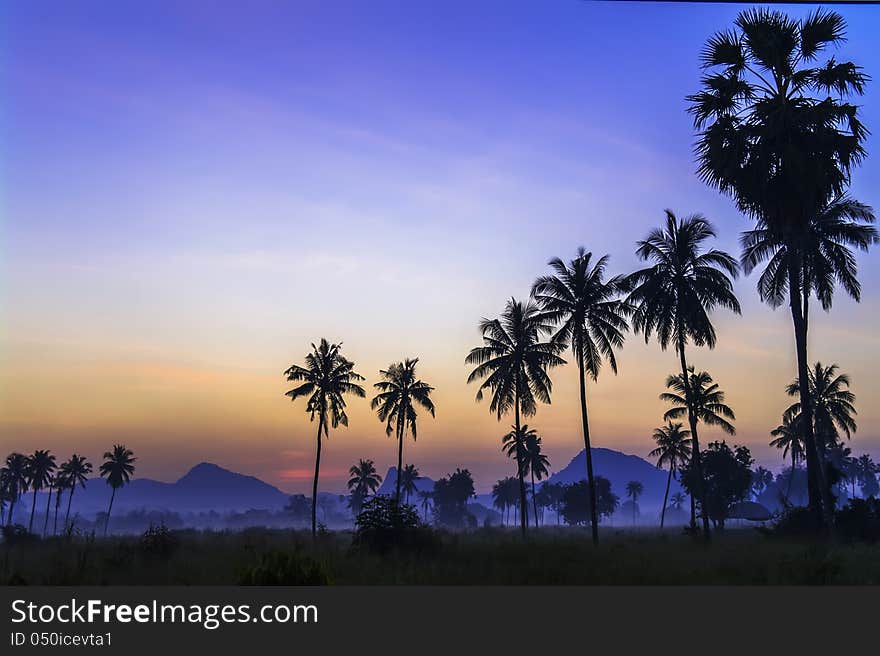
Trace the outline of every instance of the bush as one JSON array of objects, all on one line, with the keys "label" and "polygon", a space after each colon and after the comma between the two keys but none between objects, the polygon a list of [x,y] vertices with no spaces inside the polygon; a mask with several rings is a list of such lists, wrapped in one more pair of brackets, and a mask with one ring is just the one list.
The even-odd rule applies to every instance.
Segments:
[{"label": "bush", "polygon": [[439,546],[439,538],[435,531],[421,522],[417,509],[413,505],[399,504],[387,497],[377,496],[365,502],[355,521],[356,529],[353,541],[353,548],[361,548],[373,553],[384,554],[394,550],[415,551],[419,553],[436,550]]},{"label": "bush", "polygon": [[809,508],[791,506],[786,508],[776,521],[770,528],[763,528],[758,530],[767,534],[782,537],[802,537],[820,534],[822,528],[820,519]]},{"label": "bush", "polygon": [[3,542],[11,546],[19,544],[25,544],[34,542],[40,539],[38,535],[29,532],[22,524],[1,526],[0,532],[2,532]]},{"label": "bush", "polygon": [[158,525],[151,525],[142,535],[140,539],[139,546],[142,553],[147,556],[165,558],[170,557],[179,546],[179,542],[176,536],[172,532],[163,522]]},{"label": "bush", "polygon": [[269,586],[329,585],[332,581],[322,565],[313,559],[303,554],[298,549],[292,552],[274,551],[263,554],[259,562],[244,573],[239,579],[239,585]]},{"label": "bush", "polygon": [[880,538],[880,499],[872,497],[868,499],[854,498],[843,508],[837,513],[836,520],[837,533],[840,538],[847,541],[877,542]]}]

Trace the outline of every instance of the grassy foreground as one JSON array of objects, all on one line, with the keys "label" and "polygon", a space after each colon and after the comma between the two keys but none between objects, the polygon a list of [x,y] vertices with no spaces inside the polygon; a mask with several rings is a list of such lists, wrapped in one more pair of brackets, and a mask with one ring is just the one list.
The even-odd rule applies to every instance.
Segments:
[{"label": "grassy foreground", "polygon": [[605,530],[600,548],[591,548],[587,532],[570,529],[542,529],[523,541],[515,531],[484,529],[467,534],[442,533],[442,541],[435,553],[377,555],[351,550],[351,534],[343,532],[322,534],[314,544],[306,532],[284,530],[252,529],[241,532],[175,532],[170,544],[150,545],[137,536],[100,539],[55,539],[12,545],[0,545],[0,580],[3,584],[50,585],[107,585],[318,584],[356,585],[377,584],[758,584],[880,584],[880,545],[837,545],[767,538],[753,530],[727,530],[708,547],[674,531],[666,534]]}]

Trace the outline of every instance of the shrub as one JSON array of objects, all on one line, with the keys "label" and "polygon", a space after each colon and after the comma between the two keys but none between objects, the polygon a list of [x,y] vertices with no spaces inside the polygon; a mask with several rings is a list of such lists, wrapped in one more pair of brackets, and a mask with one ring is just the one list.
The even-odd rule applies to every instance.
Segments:
[{"label": "shrub", "polygon": [[179,546],[179,542],[174,533],[163,523],[156,525],[151,524],[149,528],[143,533],[140,539],[139,546],[142,553],[147,556],[166,558],[170,557]]},{"label": "shrub", "polygon": [[19,544],[25,544],[37,541],[40,537],[35,534],[30,532],[22,525],[17,524],[2,526],[1,533],[2,531],[3,542],[11,546]]},{"label": "shrub", "polygon": [[269,586],[328,585],[332,582],[324,567],[318,562],[296,549],[292,552],[278,551],[271,551],[262,555],[258,563],[243,573],[239,579],[239,585]]},{"label": "shrub", "polygon": [[434,551],[439,545],[439,538],[434,530],[422,523],[415,506],[397,503],[392,499],[380,495],[365,502],[355,521],[356,529],[352,547],[364,549],[372,553],[384,554],[396,549],[419,552]]},{"label": "shrub", "polygon": [[837,513],[836,520],[837,533],[840,538],[847,541],[877,542],[880,538],[880,499],[872,497],[867,499],[854,498],[843,508]]}]

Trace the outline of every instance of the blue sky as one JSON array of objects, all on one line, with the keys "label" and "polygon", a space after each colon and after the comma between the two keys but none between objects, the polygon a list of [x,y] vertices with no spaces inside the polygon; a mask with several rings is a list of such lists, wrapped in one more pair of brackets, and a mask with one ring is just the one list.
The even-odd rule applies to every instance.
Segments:
[{"label": "blue sky", "polygon": [[[736,253],[737,234],[748,225],[729,200],[704,186],[693,173],[693,131],[683,98],[699,85],[698,54],[708,35],[729,26],[744,5],[588,2],[452,2],[437,3],[327,2],[185,3],[21,2],[4,5],[1,74],[4,153],[0,180],[1,434],[18,448],[103,449],[109,440],[125,439],[141,450],[144,472],[169,479],[199,460],[212,459],[295,488],[311,457],[311,430],[301,409],[284,404],[281,371],[322,335],[341,340],[369,377],[393,359],[421,355],[424,375],[439,388],[438,420],[424,426],[412,457],[437,475],[463,463],[489,482],[510,467],[497,450],[501,428],[464,383],[463,355],[478,340],[476,321],[501,310],[506,297],[524,295],[551,256],[571,257],[578,245],[612,256],[612,273],[636,267],[633,243],[661,220],[663,208],[707,214],[718,227],[721,246]],[[740,416],[740,440],[752,446],[763,463],[779,463],[766,438],[787,401],[781,389],[794,373],[788,314],[759,305],[751,278],[737,283],[745,318],[718,316],[720,348],[694,357],[725,386]],[[815,357],[837,362],[852,374],[862,418],[854,449],[880,452],[879,412],[869,406],[878,391],[878,264],[874,255],[860,258],[865,296],[860,306],[840,297],[830,318],[816,314],[812,346]],[[590,392],[598,444],[645,455],[662,407],[655,397],[674,360],[633,337],[621,356],[621,376],[604,376]],[[393,461],[394,451],[366,407],[354,409],[352,427],[332,440],[327,469],[340,477],[355,457],[372,456],[381,467]],[[564,466],[579,445],[572,371],[558,374],[556,401],[536,417],[555,465]],[[842,6],[850,37],[840,54],[878,76],[880,8]],[[854,178],[853,195],[876,206],[880,159],[872,155]],[[880,126],[880,99],[873,83],[862,101],[867,126]],[[798,17],[812,9],[798,4],[785,9]]]}]

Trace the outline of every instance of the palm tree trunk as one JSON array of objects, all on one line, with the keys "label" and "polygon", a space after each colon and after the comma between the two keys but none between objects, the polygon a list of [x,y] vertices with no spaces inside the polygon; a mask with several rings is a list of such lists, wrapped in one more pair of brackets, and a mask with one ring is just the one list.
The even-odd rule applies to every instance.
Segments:
[{"label": "palm tree trunk", "polygon": [[315,471],[313,482],[312,509],[311,510],[311,526],[313,540],[316,536],[316,520],[317,498],[318,484],[320,464],[322,436],[324,425],[324,417],[322,413],[319,419],[317,438],[316,458]]},{"label": "palm tree trunk", "polygon": [[399,415],[397,430],[399,446],[398,447],[398,460],[396,482],[395,503],[400,506],[402,468],[402,457],[405,426]]},{"label": "palm tree trunk", "polygon": [[673,468],[670,463],[669,475],[668,476],[666,489],[665,491],[663,505],[661,513],[661,523],[660,525],[661,531],[664,527],[665,513],[666,509],[668,496],[670,488],[672,478]]},{"label": "palm tree trunk", "polygon": [[580,393],[580,400],[582,420],[582,429],[585,447],[587,476],[590,498],[590,510],[592,541],[596,547],[599,541],[596,491],[593,467],[588,419],[588,414],[585,389],[585,373],[581,347],[579,350],[578,360]]},{"label": "palm tree trunk", "polygon": [[112,486],[112,492],[107,515],[105,522],[104,536],[106,537],[108,531],[109,523],[110,518],[117,488]]},{"label": "palm tree trunk", "polygon": [[802,288],[796,258],[792,258],[788,267],[790,309],[794,326],[798,374],[798,383],[803,425],[807,470],[809,505],[823,526],[831,528],[830,506],[826,501],[827,490],[824,481],[824,473],[820,453],[814,433],[812,400],[809,385],[809,369],[807,349],[807,322],[803,313],[802,300]]},{"label": "palm tree trunk", "polygon": [[42,537],[45,537],[46,535],[48,523],[48,519],[50,512],[50,506],[52,495],[53,488],[50,486],[48,489],[46,511],[44,519],[44,526],[42,532]]},{"label": "palm tree trunk", "polygon": [[53,536],[57,534],[57,524],[58,512],[62,497],[62,493],[63,489],[58,489],[56,492],[56,501],[54,514],[53,527]]},{"label": "palm tree trunk", "polygon": [[[685,342],[680,336],[677,347],[679,354],[688,411],[688,416],[692,439],[692,459],[698,483],[697,495],[700,501],[703,530],[703,536],[706,541],[710,540],[710,532],[708,514],[705,493],[705,483],[700,454],[697,427],[697,418],[693,410],[692,396],[685,352]],[[678,332],[681,336],[681,328]]]},{"label": "palm tree trunk", "polygon": [[522,535],[525,537],[527,529],[527,504],[522,455],[519,441],[521,437],[520,430],[519,379],[516,380],[515,400],[515,433],[517,441],[515,445],[520,492],[520,522]]},{"label": "palm tree trunk", "polygon": [[14,507],[17,500],[17,492],[13,491],[13,496],[11,500],[7,518],[7,525],[12,525],[12,520]]},{"label": "palm tree trunk", "polygon": [[535,527],[538,528],[538,516],[536,499],[535,492],[535,485],[534,472],[532,469],[531,474],[531,482],[533,506]]},{"label": "palm tree trunk", "polygon": [[69,517],[71,506],[72,498],[76,488],[76,482],[74,479],[73,486],[70,490],[65,518],[64,526],[64,530],[66,531],[69,523]]},{"label": "palm tree trunk", "polygon": [[28,533],[32,533],[32,526],[34,518],[34,513],[36,505],[37,488],[33,488],[33,499],[28,529]]},{"label": "palm tree trunk", "polygon": [[690,494],[690,503],[691,515],[690,524],[692,530],[696,527],[696,515],[695,498],[693,494]]}]

